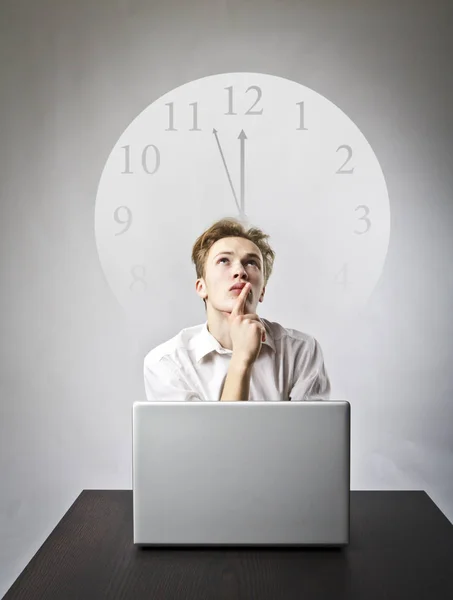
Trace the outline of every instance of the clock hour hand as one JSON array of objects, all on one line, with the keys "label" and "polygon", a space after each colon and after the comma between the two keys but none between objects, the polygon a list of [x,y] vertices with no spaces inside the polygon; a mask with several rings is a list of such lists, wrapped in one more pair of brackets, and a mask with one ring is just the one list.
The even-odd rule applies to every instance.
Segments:
[{"label": "clock hour hand", "polygon": [[240,211],[242,216],[245,216],[244,210],[245,210],[244,204],[245,188],[245,140],[248,139],[243,129],[241,132],[238,137],[240,140],[240,169],[241,191],[241,206]]}]

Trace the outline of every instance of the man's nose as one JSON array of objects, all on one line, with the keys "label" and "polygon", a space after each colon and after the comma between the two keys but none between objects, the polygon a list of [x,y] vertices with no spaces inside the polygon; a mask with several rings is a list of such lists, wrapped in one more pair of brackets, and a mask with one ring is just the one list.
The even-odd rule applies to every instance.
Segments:
[{"label": "man's nose", "polygon": [[236,264],[234,268],[236,274],[241,277],[245,275],[246,276],[247,276],[247,272],[244,266],[240,263],[238,264]]}]

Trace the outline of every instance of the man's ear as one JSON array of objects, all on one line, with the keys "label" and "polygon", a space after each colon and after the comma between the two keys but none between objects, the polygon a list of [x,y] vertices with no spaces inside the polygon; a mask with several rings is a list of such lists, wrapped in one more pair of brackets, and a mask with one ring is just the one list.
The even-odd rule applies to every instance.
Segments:
[{"label": "man's ear", "polygon": [[262,291],[260,296],[259,301],[262,302],[265,294],[266,287],[264,287]]},{"label": "man's ear", "polygon": [[197,294],[204,300],[207,296],[206,289],[206,285],[203,279],[204,278],[199,278],[198,280],[197,278],[195,285]]}]

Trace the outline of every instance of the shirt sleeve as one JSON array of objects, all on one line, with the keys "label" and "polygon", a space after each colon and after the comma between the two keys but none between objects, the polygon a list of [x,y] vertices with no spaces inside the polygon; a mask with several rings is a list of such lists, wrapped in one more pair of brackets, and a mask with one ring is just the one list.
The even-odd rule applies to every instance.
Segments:
[{"label": "shirt sleeve", "polygon": [[296,358],[296,362],[294,372],[294,382],[289,394],[291,401],[330,400],[331,385],[329,377],[327,373],[321,348],[319,342],[314,338],[312,338],[311,349],[306,352],[301,351]]},{"label": "shirt sleeve", "polygon": [[152,362],[144,360],[144,382],[146,397],[148,401],[202,401],[198,394],[192,390],[182,375],[166,356]]}]

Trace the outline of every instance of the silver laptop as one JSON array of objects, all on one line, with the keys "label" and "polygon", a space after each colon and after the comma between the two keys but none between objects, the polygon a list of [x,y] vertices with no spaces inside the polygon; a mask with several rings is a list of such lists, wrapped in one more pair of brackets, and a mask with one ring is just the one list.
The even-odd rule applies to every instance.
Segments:
[{"label": "silver laptop", "polygon": [[133,403],[133,531],[134,545],[299,545],[345,546],[349,543],[350,491],[350,403],[345,401],[266,402],[145,402]]}]

